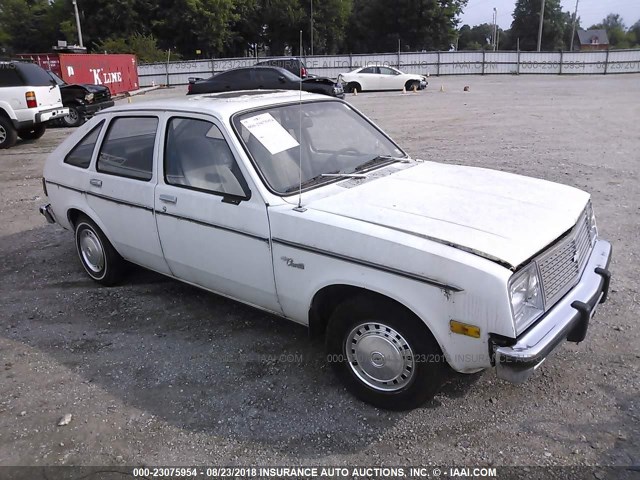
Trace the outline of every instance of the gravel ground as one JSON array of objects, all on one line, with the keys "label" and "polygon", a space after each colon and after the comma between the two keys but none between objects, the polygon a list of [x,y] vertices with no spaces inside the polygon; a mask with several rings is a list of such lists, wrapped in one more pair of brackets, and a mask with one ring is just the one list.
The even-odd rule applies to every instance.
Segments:
[{"label": "gravel ground", "polygon": [[[322,342],[309,342],[305,329],[242,305],[146,271],[134,270],[126,283],[116,288],[102,288],[82,273],[70,233],[45,223],[36,208],[44,202],[40,181],[44,157],[72,131],[51,128],[42,139],[0,152],[0,465],[256,465],[431,465],[640,465],[638,289],[640,169],[640,76],[636,75],[600,77],[477,77],[431,78],[428,90],[414,94],[384,93],[349,95],[347,100],[361,109],[418,158],[494,168],[569,184],[592,192],[601,236],[614,244],[611,299],[597,313],[585,343],[567,344],[553,355],[526,385],[516,386],[497,380],[493,371],[470,376],[455,376],[434,400],[413,412],[385,412],[363,404],[347,393],[324,363]],[[133,103],[184,93],[184,87],[134,97]],[[67,426],[56,426],[65,413],[73,415]]]}]

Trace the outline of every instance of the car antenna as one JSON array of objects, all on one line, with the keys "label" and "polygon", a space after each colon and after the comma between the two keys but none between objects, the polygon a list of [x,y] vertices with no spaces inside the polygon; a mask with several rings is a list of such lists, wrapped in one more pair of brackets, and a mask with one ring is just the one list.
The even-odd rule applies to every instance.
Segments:
[{"label": "car antenna", "polygon": [[[299,133],[298,131],[299,137],[299,187],[298,206],[293,210],[300,212],[306,211],[306,208],[302,208],[302,200],[301,196],[302,186],[302,143],[303,139],[302,130],[302,81],[301,72],[299,72],[300,77],[299,86]],[[300,30],[300,57],[302,57],[303,51],[303,32],[304,31]]]}]

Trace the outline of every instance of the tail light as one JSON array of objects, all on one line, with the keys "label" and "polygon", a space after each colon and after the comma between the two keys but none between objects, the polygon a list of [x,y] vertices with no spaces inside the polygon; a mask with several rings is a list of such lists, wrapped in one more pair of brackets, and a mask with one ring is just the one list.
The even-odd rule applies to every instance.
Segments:
[{"label": "tail light", "polygon": [[190,83],[188,85],[188,93],[191,93],[192,91],[192,85],[194,84]]},{"label": "tail light", "polygon": [[27,106],[29,108],[36,108],[37,106],[37,102],[35,92],[31,91],[27,91],[25,95]]},{"label": "tail light", "polygon": [[303,78],[307,76],[307,71],[305,67],[303,65],[300,70],[300,74],[301,78]]}]

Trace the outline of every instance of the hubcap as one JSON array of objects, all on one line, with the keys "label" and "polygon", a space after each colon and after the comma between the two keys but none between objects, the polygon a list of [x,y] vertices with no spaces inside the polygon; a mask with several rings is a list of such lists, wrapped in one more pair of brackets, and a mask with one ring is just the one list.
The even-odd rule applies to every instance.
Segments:
[{"label": "hubcap", "polygon": [[345,350],[351,369],[357,377],[372,388],[382,391],[396,391],[409,384],[413,378],[415,371],[414,355],[408,342],[397,331],[383,324],[368,322],[357,326],[346,336]]},{"label": "hubcap", "polygon": [[69,114],[65,117],[66,122],[70,124],[73,124],[77,122],[78,118],[79,118],[78,113],[74,108],[70,108],[69,110]]},{"label": "hubcap", "polygon": [[0,143],[2,143],[6,140],[7,136],[7,132],[5,128],[2,126],[0,126]]},{"label": "hubcap", "polygon": [[104,253],[102,245],[100,241],[93,231],[86,229],[80,233],[80,248],[82,257],[86,266],[93,272],[97,274],[101,272],[104,268]]}]

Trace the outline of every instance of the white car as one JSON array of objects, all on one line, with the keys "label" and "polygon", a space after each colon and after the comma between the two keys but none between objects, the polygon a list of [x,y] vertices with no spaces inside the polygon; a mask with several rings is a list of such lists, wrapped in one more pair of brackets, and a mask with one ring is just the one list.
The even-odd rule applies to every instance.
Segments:
[{"label": "white car", "polygon": [[39,66],[31,63],[9,61],[0,63],[0,149],[10,148],[15,145],[18,137],[24,140],[34,140],[40,138],[45,133],[48,122],[63,118],[69,114],[69,108],[63,107],[60,89],[46,71]]},{"label": "white car", "polygon": [[338,83],[343,83],[346,87],[346,91],[353,92],[354,90],[361,91],[402,90],[404,87],[407,91],[415,89],[425,89],[428,83],[425,77],[421,75],[404,73],[399,70],[392,67],[382,66],[369,66],[358,68],[348,73],[338,75]]},{"label": "white car", "polygon": [[607,298],[611,244],[599,239],[589,195],[580,189],[503,172],[412,159],[374,124],[346,102],[319,95],[294,92],[249,91],[224,93],[123,106],[103,111],[69,137],[47,158],[43,180],[50,204],[40,208],[46,219],[74,232],[79,260],[90,278],[108,286],[120,281],[127,261],[308,326],[312,334],[326,336],[328,359],[347,386],[361,399],[383,408],[406,409],[418,406],[437,393],[449,366],[457,372],[471,373],[496,366],[498,378],[521,383],[565,340],[581,342],[597,306]]}]

